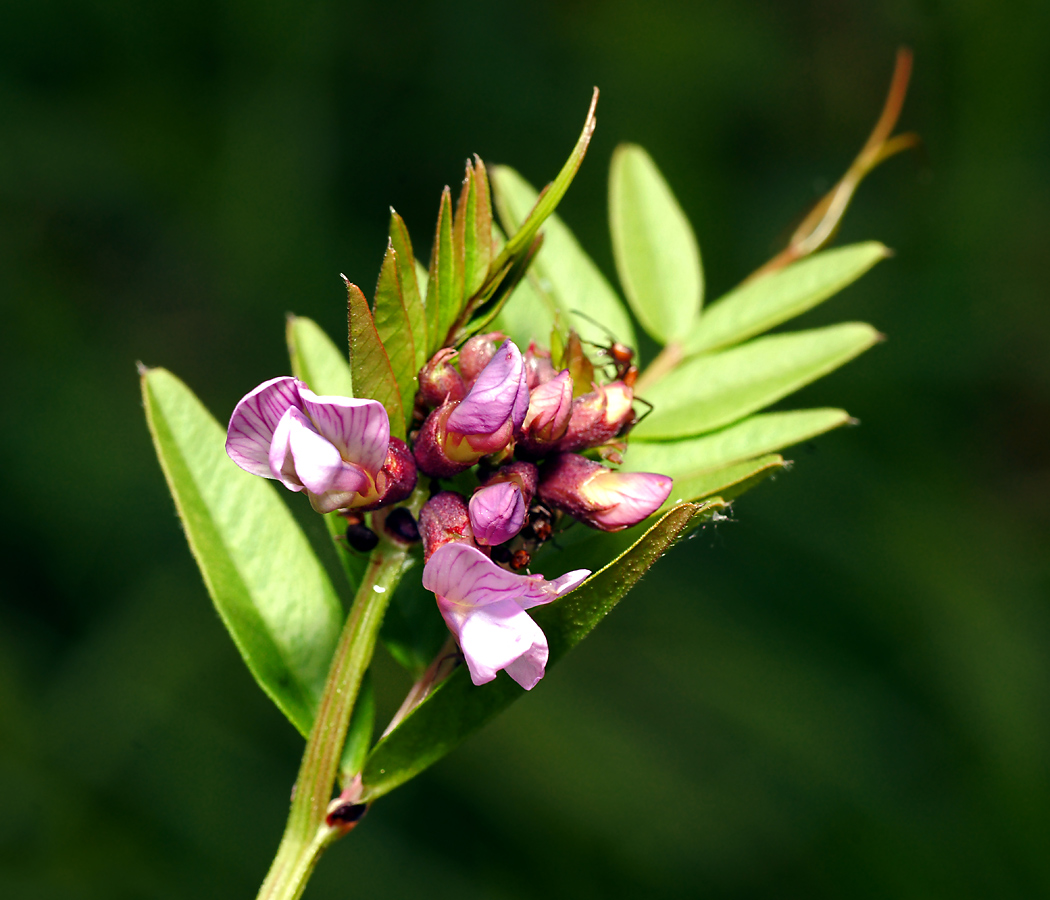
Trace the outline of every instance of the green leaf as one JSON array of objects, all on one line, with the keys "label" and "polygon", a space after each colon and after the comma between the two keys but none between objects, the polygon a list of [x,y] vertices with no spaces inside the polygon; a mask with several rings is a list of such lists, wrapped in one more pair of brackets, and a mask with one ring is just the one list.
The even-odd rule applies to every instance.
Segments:
[{"label": "green leaf", "polygon": [[373,314],[377,334],[385,349],[396,381],[402,403],[406,431],[410,423],[414,399],[418,386],[416,355],[412,334],[412,326],[403,296],[397,255],[390,241],[381,268],[376,289]]},{"label": "green leaf", "polygon": [[491,200],[486,170],[480,158],[476,156],[476,168],[468,160],[465,178],[459,200],[455,225],[455,237],[457,245],[462,248],[463,274],[463,298],[471,298],[482,288],[488,274],[492,248],[492,215]]},{"label": "green leaf", "polygon": [[359,687],[358,694],[352,713],[343,747],[340,765],[340,782],[345,787],[362,769],[372,742],[376,713],[375,693],[370,669],[365,672]]},{"label": "green leaf", "polygon": [[[370,801],[394,789],[442,757],[521,695],[524,691],[503,673],[494,681],[476,688],[471,682],[465,666],[460,666],[390,733],[375,746],[366,763],[363,774],[365,801]],[[570,594],[553,604],[530,611],[548,638],[550,653],[548,667],[584,638],[656,561],[680,536],[724,506],[719,500],[704,505],[684,504],[670,511],[626,551]]]},{"label": "green leaf", "polygon": [[347,282],[348,296],[348,324],[350,343],[350,365],[356,397],[378,400],[385,406],[389,417],[392,436],[405,439],[405,420],[400,392],[389,357],[378,334],[373,316],[364,295],[356,285]]},{"label": "green leaf", "polygon": [[[308,385],[316,394],[354,397],[351,370],[344,355],[316,323],[307,318],[290,315],[287,320],[286,335],[293,375]],[[362,579],[367,562],[367,556],[352,556],[341,539],[346,529],[346,521],[335,512],[324,515],[326,527],[336,546],[336,552],[353,592]]]},{"label": "green leaf", "polygon": [[[535,329],[523,329],[521,334],[509,333],[526,346],[531,338],[544,343],[556,318],[562,328],[573,327],[584,336],[596,343],[607,342],[606,330],[618,340],[632,347],[637,346],[634,330],[625,307],[599,270],[558,216],[552,214],[544,228],[544,243],[530,271],[527,290],[519,286],[504,307],[501,318],[517,327],[535,317]],[[505,166],[495,166],[492,173],[497,208],[506,230],[514,230],[536,199],[536,192],[516,171]]]},{"label": "green leaf", "polygon": [[400,279],[405,309],[409,319],[415,355],[415,369],[417,373],[427,361],[428,342],[425,309],[422,298],[425,294],[426,280],[426,272],[414,257],[410,236],[402,218],[392,208],[389,231],[390,241],[397,255],[398,274]]},{"label": "green leaf", "polygon": [[431,255],[426,300],[427,328],[429,345],[428,357],[444,345],[452,326],[460,312],[462,299],[461,272],[457,272],[457,255],[453,237],[453,220],[450,191],[447,185],[443,190],[435,232],[435,237]]},{"label": "green leaf", "polygon": [[681,364],[645,392],[645,397],[655,408],[632,432],[633,439],[669,439],[705,433],[736,421],[771,404],[842,365],[880,340],[881,335],[869,325],[861,323],[845,323],[823,328],[762,337],[724,351],[696,357]]},{"label": "green leaf", "polygon": [[141,382],[146,413],[154,444],[190,546],[216,608],[256,681],[304,736],[313,723],[343,619],[338,598],[319,560],[272,483],[240,470],[224,453],[225,431],[183,383],[164,368],[144,371]]},{"label": "green leaf", "polygon": [[869,241],[818,253],[771,274],[743,284],[710,305],[684,341],[683,352],[688,355],[724,348],[762,333],[812,308],[843,289],[889,255],[890,251],[881,242]]},{"label": "green leaf", "polygon": [[698,437],[681,440],[662,442],[635,441],[630,444],[623,467],[625,471],[662,473],[676,479],[683,476],[706,473],[805,441],[851,421],[849,414],[842,409],[813,409],[757,414],[720,430]]},{"label": "green leaf", "polygon": [[613,154],[609,178],[609,217],[615,261],[621,284],[631,308],[646,331],[662,345],[679,339],[694,325],[702,304],[704,284],[700,252],[692,227],[655,164],[645,150],[634,144],[621,144]]},{"label": "green leaf", "polygon": [[353,382],[350,367],[345,356],[318,325],[310,318],[288,315],[286,327],[286,336],[293,374],[308,385],[316,394],[353,397]]},{"label": "green leaf", "polygon": [[663,508],[667,509],[687,498],[697,502],[704,498],[716,496],[725,501],[735,499],[767,478],[784,468],[786,464],[779,454],[770,454],[759,458],[736,463],[714,471],[694,474],[676,479],[671,496]]},{"label": "green leaf", "polygon": [[595,87],[584,126],[573,150],[554,181],[547,185],[535,200],[528,212],[516,220],[521,223],[512,228],[505,218],[504,225],[511,236],[492,267],[498,270],[503,263],[527,251],[543,223],[553,212],[569,187],[585,155],[596,124],[595,111],[599,93]]}]

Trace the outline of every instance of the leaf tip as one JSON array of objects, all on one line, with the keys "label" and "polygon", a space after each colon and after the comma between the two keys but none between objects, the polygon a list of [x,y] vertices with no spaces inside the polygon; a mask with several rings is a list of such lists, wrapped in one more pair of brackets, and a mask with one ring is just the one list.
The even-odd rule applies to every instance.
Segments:
[{"label": "leaf tip", "polygon": [[349,287],[352,285],[346,275],[340,272],[340,276],[345,286]]},{"label": "leaf tip", "polygon": [[144,378],[153,370],[140,360],[137,360],[135,364],[137,372],[140,378]]}]

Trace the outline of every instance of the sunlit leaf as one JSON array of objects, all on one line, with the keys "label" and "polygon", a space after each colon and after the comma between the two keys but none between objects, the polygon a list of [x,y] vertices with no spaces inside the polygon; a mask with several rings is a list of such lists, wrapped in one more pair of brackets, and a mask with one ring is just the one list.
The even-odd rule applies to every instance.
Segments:
[{"label": "sunlit leaf", "polygon": [[290,315],[287,320],[286,337],[293,374],[308,385],[316,394],[353,397],[353,381],[346,354],[338,349],[332,341],[314,321],[305,317]]},{"label": "sunlit leaf", "polygon": [[301,733],[306,734],[312,725],[342,623],[339,600],[312,548],[271,483],[241,470],[225,455],[225,430],[181,381],[164,369],[150,369],[142,377],[143,400],[154,444],[191,548],[215,606],[254,678]]},{"label": "sunlit leaf", "polygon": [[453,324],[460,312],[462,297],[461,272],[457,272],[456,250],[453,239],[453,220],[450,191],[447,185],[442,194],[430,262],[426,301],[428,343],[428,356],[432,354],[443,345]]},{"label": "sunlit leaf", "polygon": [[[322,395],[353,396],[352,377],[347,359],[315,322],[306,317],[288,316],[286,334],[293,374],[308,385],[314,392]],[[335,512],[324,515],[326,527],[336,546],[336,551],[351,588],[355,592],[367,565],[367,558],[364,554],[351,555],[342,539],[347,522]]]},{"label": "sunlit leaf", "polygon": [[699,248],[691,226],[661,174],[647,152],[637,145],[621,144],[614,153],[609,174],[609,217],[615,261],[620,281],[631,308],[647,332],[662,345],[679,339],[694,325],[703,300],[703,273]]},{"label": "sunlit leaf", "polygon": [[391,435],[405,439],[405,422],[401,395],[390,360],[377,332],[371,311],[364,295],[356,285],[348,283],[348,325],[350,341],[350,360],[355,396],[377,400],[384,405],[389,415]]},{"label": "sunlit leaf", "polygon": [[412,326],[402,291],[397,255],[391,242],[384,257],[376,287],[373,314],[376,331],[386,351],[402,402],[406,430],[410,423],[414,399],[418,385],[416,355],[412,334]]},{"label": "sunlit leaf", "polygon": [[841,409],[813,409],[757,414],[735,424],[699,437],[657,442],[633,441],[624,457],[624,471],[657,472],[676,478],[713,471],[734,463],[773,452],[807,440],[851,421],[849,414]]},{"label": "sunlit leaf", "polygon": [[891,254],[880,242],[870,241],[821,252],[768,275],[747,282],[711,304],[685,339],[683,349],[686,355],[723,348],[753,337],[812,308],[843,289],[862,275],[878,262]]},{"label": "sunlit leaf", "polygon": [[761,337],[727,350],[687,360],[645,391],[645,399],[653,404],[655,410],[635,428],[632,437],[650,439],[676,438],[704,433],[734,422],[769,405],[842,365],[876,343],[881,337],[875,329],[864,323],[846,323],[823,328]]},{"label": "sunlit leaf", "polygon": [[[427,360],[428,341],[425,309],[423,302],[426,286],[425,271],[415,258],[408,230],[400,216],[392,209],[389,230],[390,242],[397,256],[397,265],[405,308],[410,324],[413,344],[415,351],[415,369],[417,374]],[[425,276],[420,282],[420,272]]]},{"label": "sunlit leaf", "polygon": [[[522,689],[502,673],[494,682],[475,688],[464,666],[459,667],[393,731],[376,745],[366,763],[363,775],[365,799],[370,800],[387,793],[442,757],[522,694]],[[679,537],[723,506],[718,501],[702,505],[684,504],[668,512],[631,547],[561,601],[530,611],[548,637],[550,652],[549,667],[587,635]]]},{"label": "sunlit leaf", "polygon": [[671,495],[664,508],[670,508],[687,498],[696,501],[716,496],[724,500],[733,500],[785,467],[784,458],[777,454],[770,454],[754,459],[735,463],[718,470],[684,476],[675,480]]},{"label": "sunlit leaf", "polygon": [[[527,345],[526,337],[545,343],[555,315],[562,327],[572,326],[585,337],[597,343],[608,342],[607,334],[632,347],[637,346],[634,331],[627,310],[605,278],[558,216],[552,215],[544,227],[544,244],[530,271],[529,289],[519,288],[504,307],[503,319],[511,323],[528,322],[530,316],[536,315],[535,332],[516,335]],[[505,166],[496,166],[492,172],[497,208],[505,228],[513,231],[536,199],[535,191],[516,171]],[[535,295],[541,296],[542,305],[536,305]]]}]

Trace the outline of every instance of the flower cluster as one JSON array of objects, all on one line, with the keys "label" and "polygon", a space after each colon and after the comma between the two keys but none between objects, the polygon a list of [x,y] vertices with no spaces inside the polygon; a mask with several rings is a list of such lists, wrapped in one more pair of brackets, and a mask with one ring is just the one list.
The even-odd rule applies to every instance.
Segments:
[{"label": "flower cluster", "polygon": [[[573,334],[557,369],[548,353],[531,344],[525,355],[500,333],[473,336],[459,350],[442,348],[420,371],[411,447],[391,436],[387,412],[377,401],[317,395],[294,377],[281,377],[262,384],[239,402],[230,421],[226,450],[235,463],[251,473],[279,480],[292,491],[305,491],[318,512],[342,511],[349,521],[347,540],[360,549],[370,549],[375,540],[360,513],[405,501],[416,487],[417,472],[431,478],[431,496],[419,511],[418,530],[424,553],[423,586],[435,594],[439,611],[459,645],[474,684],[484,684],[503,670],[527,690],[542,678],[548,655],[547,638],[525,610],[551,601],[576,587],[591,573],[578,569],[553,580],[519,572],[567,516],[603,531],[617,531],[644,520],[662,505],[671,491],[671,478],[654,473],[620,473],[582,454],[587,452],[618,461],[634,417],[631,375],[618,369],[615,381],[595,384],[595,370]],[[472,496],[441,487],[452,478]],[[393,535],[405,541],[404,528]]]}]

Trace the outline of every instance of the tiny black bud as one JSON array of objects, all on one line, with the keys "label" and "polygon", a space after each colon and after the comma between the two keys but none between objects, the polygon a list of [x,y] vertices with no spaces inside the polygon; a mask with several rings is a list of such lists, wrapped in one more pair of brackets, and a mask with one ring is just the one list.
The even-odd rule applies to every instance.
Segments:
[{"label": "tiny black bud", "polygon": [[359,821],[367,811],[368,807],[366,804],[345,803],[337,807],[326,816],[326,823],[331,827],[351,825]]},{"label": "tiny black bud", "polygon": [[378,536],[372,529],[360,522],[351,522],[346,529],[345,536],[348,544],[355,550],[366,553],[375,548],[378,542]]},{"label": "tiny black bud", "polygon": [[509,563],[512,557],[512,552],[507,543],[491,547],[491,558],[495,563]]},{"label": "tiny black bud", "polygon": [[420,534],[416,521],[409,510],[403,506],[390,511],[385,520],[385,526],[389,533],[401,541],[407,543],[413,543],[420,540]]}]

